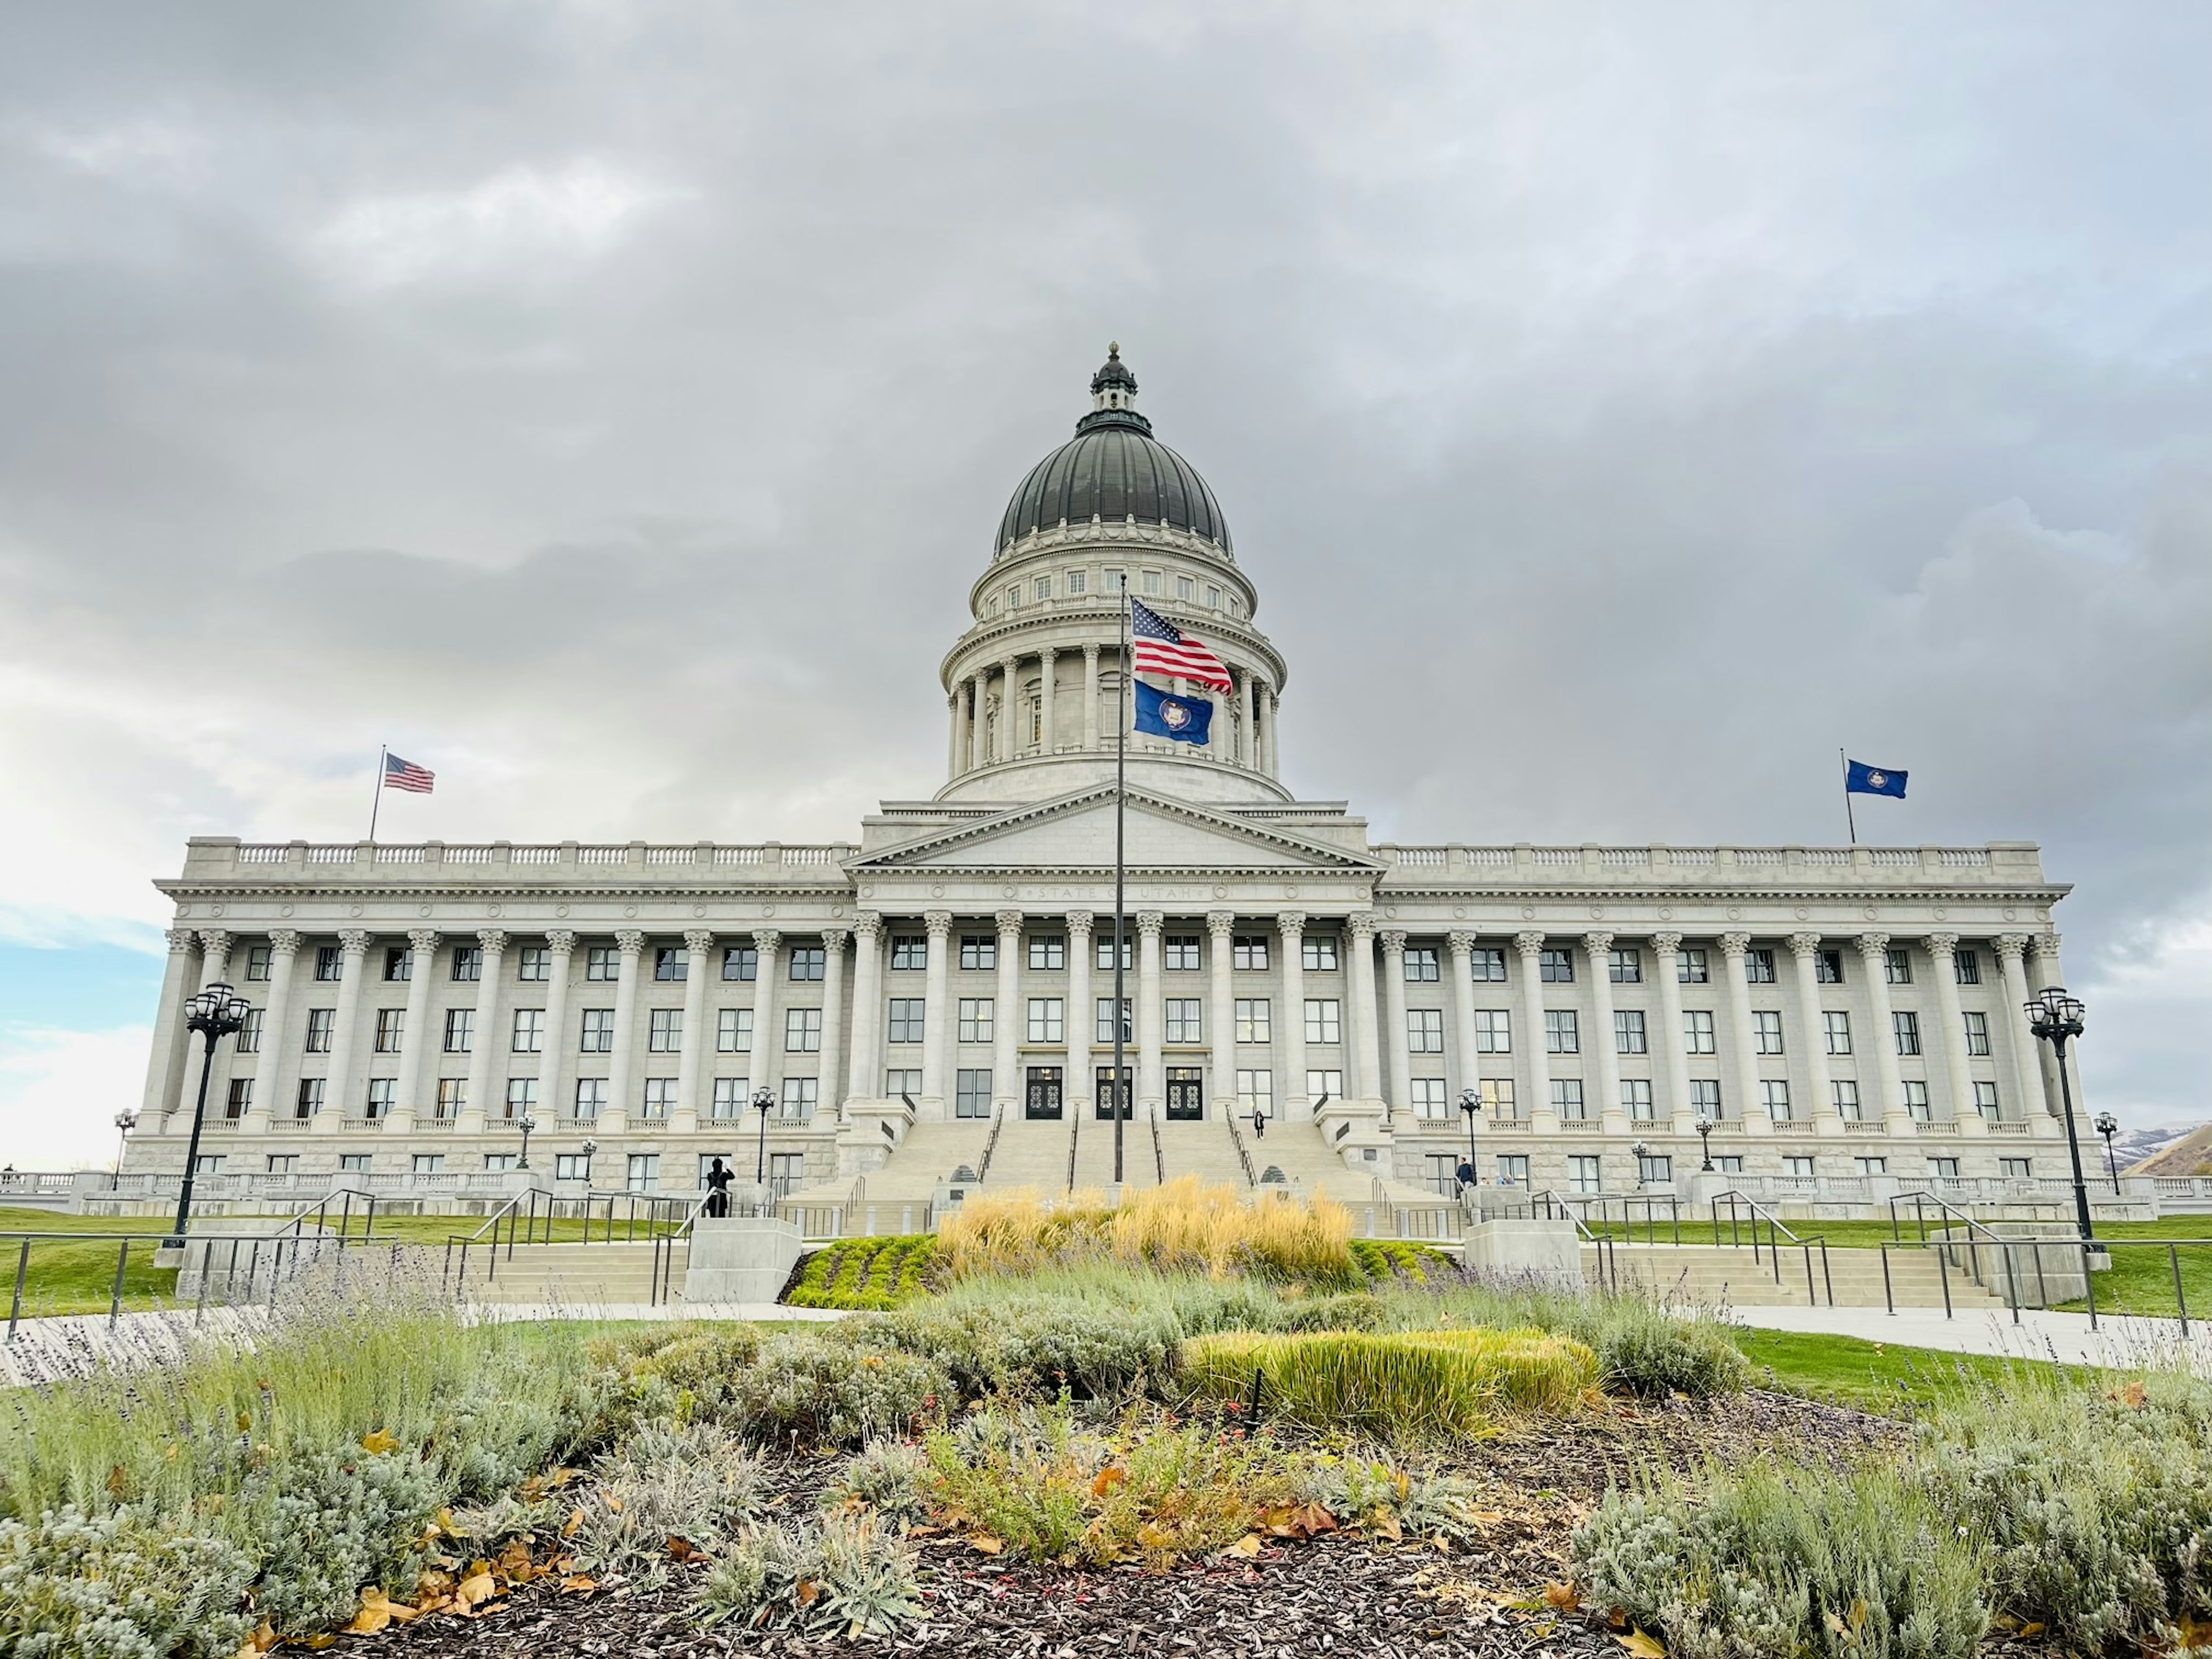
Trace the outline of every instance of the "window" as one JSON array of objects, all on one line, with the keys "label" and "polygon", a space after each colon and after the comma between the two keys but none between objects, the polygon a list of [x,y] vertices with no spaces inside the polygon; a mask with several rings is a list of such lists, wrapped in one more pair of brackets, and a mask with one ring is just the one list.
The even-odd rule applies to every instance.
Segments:
[{"label": "window", "polygon": [[1009,610],[1014,610],[1019,607],[1022,599],[1022,591],[1019,584],[1008,585],[1005,592],[1006,605]]},{"label": "window", "polygon": [[893,971],[921,971],[927,969],[927,935],[894,935],[891,941],[890,967]]},{"label": "window", "polygon": [[963,935],[959,942],[958,966],[964,970],[992,970],[996,967],[996,939],[992,935]]},{"label": "window", "polygon": [[725,1008],[718,1013],[717,1051],[720,1053],[750,1053],[753,1046],[754,1010],[747,1008]]},{"label": "window", "polygon": [[1162,574],[1156,570],[1146,570],[1141,573],[1141,581],[1142,592],[1148,596],[1158,596],[1162,590]]},{"label": "window", "polygon": [[1881,1156],[1858,1156],[1854,1160],[1857,1174],[1863,1176],[1876,1176],[1887,1174],[1887,1158]]},{"label": "window", "polygon": [[641,1116],[647,1121],[665,1121],[670,1115],[676,1103],[677,1079],[663,1077],[649,1077],[643,1080],[641,1103]]},{"label": "window", "polygon": [[1679,983],[1698,984],[1709,982],[1707,952],[1704,948],[1683,948],[1677,956],[1677,980]]},{"label": "window", "polygon": [[1470,952],[1471,976],[1475,982],[1504,983],[1507,979],[1505,953],[1502,948],[1476,948]]},{"label": "window", "polygon": [[1647,1186],[1670,1186],[1673,1181],[1672,1156],[1666,1154],[1646,1154],[1639,1160],[1639,1180]]},{"label": "window", "polygon": [[1127,591],[1127,574],[1123,570],[1110,568],[1103,571],[1103,592],[1118,592]]},{"label": "window", "polygon": [[[1098,998],[1096,1004],[1095,1040],[1102,1044],[1114,1042],[1115,1035],[1112,998]],[[1126,1043],[1133,1041],[1133,999],[1124,998],[1121,1006],[1121,1039]]]},{"label": "window", "polygon": [[1195,583],[1194,578],[1185,575],[1177,575],[1176,580],[1176,599],[1188,602],[1195,599]]},{"label": "window", "polygon": [[1241,1043],[1267,1043],[1272,1042],[1271,1000],[1267,998],[1237,999],[1234,1005],[1236,1041]]},{"label": "window", "polygon": [[271,978],[272,948],[265,945],[248,947],[245,975],[247,982],[267,981]]},{"label": "window", "polygon": [[306,1120],[319,1113],[325,1094],[325,1079],[319,1078],[301,1079],[295,1096],[295,1117]]},{"label": "window", "polygon": [[1817,983],[1839,984],[1844,982],[1844,969],[1842,951],[1833,949],[1823,949],[1815,953],[1815,979]]},{"label": "window", "polygon": [[1170,998],[1165,1000],[1165,1042],[1198,1044],[1203,1041],[1202,1002],[1198,999]]},{"label": "window", "polygon": [[1066,966],[1065,936],[1058,934],[1032,936],[1028,942],[1028,968],[1036,971],[1062,971]]},{"label": "window", "polygon": [[1065,592],[1070,597],[1083,597],[1087,592],[1087,571],[1077,569],[1066,573],[1065,578]]},{"label": "window", "polygon": [[536,1079],[514,1078],[507,1080],[506,1088],[505,1115],[508,1120],[515,1120],[533,1114],[538,1103],[539,1083]]},{"label": "window", "polygon": [[885,1096],[894,1098],[919,1095],[921,1091],[921,1071],[912,1068],[892,1068],[886,1071]]},{"label": "window", "polygon": [[963,998],[957,1001],[957,1041],[965,1043],[987,1042],[994,1041],[994,1000],[988,998]]},{"label": "window", "polygon": [[503,1172],[514,1170],[516,1166],[518,1154],[512,1152],[495,1152],[483,1154],[483,1166],[487,1172]]},{"label": "window", "polygon": [[442,1078],[437,1080],[434,1112],[437,1118],[443,1120],[457,1118],[466,1106],[467,1096],[466,1079]]},{"label": "window", "polygon": [[688,977],[688,948],[681,946],[656,948],[653,954],[653,977],[656,981],[667,982],[684,981]]},{"label": "window", "polygon": [[331,1051],[335,1016],[334,1009],[323,1008],[308,1010],[303,1050],[310,1054],[326,1054]]},{"label": "window", "polygon": [[1209,585],[1206,589],[1206,602],[1209,608],[1217,611],[1222,608],[1224,602],[1224,593],[1222,588],[1217,585]]},{"label": "window", "polygon": [[579,1122],[591,1122],[599,1116],[605,1103],[607,1091],[607,1080],[603,1079],[579,1079],[575,1086],[574,1115]]},{"label": "window", "polygon": [[1510,1017],[1509,1010],[1477,1010],[1474,1013],[1474,1030],[1477,1053],[1504,1054],[1510,1052]]},{"label": "window", "polygon": [[1040,577],[1036,579],[1033,586],[1033,596],[1039,604],[1048,601],[1052,595],[1052,585],[1050,577]]},{"label": "window", "polygon": [[264,1010],[258,1008],[248,1008],[235,1041],[236,1052],[242,1054],[258,1054],[261,1048]]},{"label": "window", "polygon": [[584,1009],[581,1013],[581,1036],[580,1051],[585,1053],[611,1053],[613,1048],[614,1013],[613,1009]]},{"label": "window", "polygon": [[1342,1099],[1344,1092],[1342,1071],[1335,1068],[1309,1069],[1306,1074],[1307,1094],[1310,1100],[1318,1103],[1324,1098]]},{"label": "window", "polygon": [[1761,1082],[1762,1103],[1770,1120],[1778,1123],[1791,1121],[1792,1118],[1792,1107],[1787,1082],[1780,1079],[1767,1079]]},{"label": "window", "polygon": [[1337,971],[1339,965],[1338,939],[1334,934],[1316,937],[1310,936],[1302,939],[1302,963],[1304,971]]},{"label": "window", "polygon": [[1608,977],[1612,983],[1642,983],[1639,950],[1633,948],[1613,949],[1608,955]]},{"label": "window", "polygon": [[343,959],[341,950],[334,946],[318,946],[315,953],[314,980],[322,982],[336,982],[341,979]]},{"label": "window", "polygon": [[988,1068],[962,1068],[956,1073],[956,1116],[959,1118],[987,1118],[991,1113],[993,1072]]},{"label": "window", "polygon": [[410,1169],[415,1174],[432,1174],[442,1172],[446,1157],[441,1153],[417,1153],[411,1154]]},{"label": "window", "polygon": [[1626,1115],[1632,1121],[1650,1121],[1653,1116],[1653,1094],[1651,1082],[1647,1079],[1623,1079],[1620,1085],[1622,1105]]},{"label": "window", "polygon": [[474,1010],[469,1009],[452,1009],[445,1012],[443,1049],[450,1054],[465,1054],[472,1051]]},{"label": "window", "polygon": [[[234,1079],[229,1081],[224,1105],[224,1118],[234,1121],[244,1117],[250,1109],[252,1079]],[[371,1097],[374,1100],[375,1084],[373,1080],[371,1086]]]},{"label": "window", "polygon": [[1712,1054],[1717,1053],[1714,1018],[1711,1011],[1685,1011],[1683,1016],[1686,1053],[1692,1054]]},{"label": "window", "polygon": [[1774,953],[1771,948],[1750,949],[1745,954],[1745,975],[1747,982],[1769,984],[1776,982]]},{"label": "window", "polygon": [[1689,1083],[1690,1102],[1696,1115],[1701,1118],[1717,1120],[1722,1117],[1721,1087],[1718,1079],[1691,1079]]},{"label": "window", "polygon": [[1255,1109],[1272,1119],[1273,1114],[1273,1075],[1271,1070],[1263,1068],[1237,1069],[1235,1073],[1236,1087],[1236,1109],[1239,1114],[1249,1118]]},{"label": "window", "polygon": [[1973,1085],[1977,1112],[1985,1120],[1996,1121],[2001,1115],[1996,1085],[1989,1081],[1977,1081]]},{"label": "window", "polygon": [[1814,1158],[1805,1155],[1786,1155],[1782,1159],[1783,1173],[1785,1176],[1799,1179],[1809,1179],[1814,1177]]},{"label": "window", "polygon": [[779,1115],[787,1120],[810,1121],[818,1103],[819,1079],[812,1077],[786,1078],[781,1084]]},{"label": "window", "polygon": [[586,981],[595,982],[613,982],[619,980],[622,954],[616,948],[605,946],[590,946],[586,948]]},{"label": "window", "polygon": [[1954,961],[1955,982],[1960,985],[1977,986],[1982,982],[1978,955],[1975,950],[1965,949],[1955,951]]},{"label": "window", "polygon": [[1530,1182],[1528,1154],[1498,1154],[1495,1159],[1498,1183],[1502,1186],[1528,1186]]},{"label": "window", "polygon": [[1408,947],[1403,953],[1404,977],[1408,983],[1437,983],[1440,978],[1438,955],[1434,947]]},{"label": "window", "polygon": [[1555,1115],[1563,1121],[1586,1121],[1586,1107],[1582,1082],[1578,1079],[1553,1079],[1550,1085],[1551,1104]]},{"label": "window", "polygon": [[1519,1115],[1513,1082],[1510,1079],[1481,1079],[1478,1085],[1482,1103],[1486,1111],[1494,1117],[1516,1120]]},{"label": "window", "polygon": [[1064,1001],[1059,998],[1030,998],[1027,1004],[1026,1034],[1028,1042],[1034,1043],[1057,1043],[1065,1041]]},{"label": "window", "polygon": [[1913,982],[1909,952],[1906,949],[1893,947],[1885,951],[1885,976],[1887,982],[1893,985],[1909,984]]},{"label": "window", "polygon": [[1572,1155],[1568,1158],[1570,1189],[1579,1194],[1596,1194],[1601,1192],[1601,1158],[1595,1155]]},{"label": "window", "polygon": [[1428,1120],[1441,1120],[1449,1115],[1443,1078],[1410,1079],[1409,1084],[1412,1107],[1417,1117]]},{"label": "window", "polygon": [[626,1159],[625,1189],[635,1193],[650,1193],[658,1190],[659,1160],[659,1153],[633,1153],[628,1155]]},{"label": "window", "polygon": [[1917,1012],[1899,1010],[1892,1014],[1893,1035],[1897,1053],[1902,1056],[1917,1056],[1923,1053]]},{"label": "window", "polygon": [[2032,1159],[2026,1158],[2006,1157],[1999,1159],[2000,1173],[2002,1179],[2026,1181],[2032,1178]]},{"label": "window", "polygon": [[[1115,965],[1114,938],[1110,926],[1097,937],[1095,942],[1095,964],[1097,970],[1111,972]],[[1121,945],[1121,968],[1126,971],[1133,968],[1135,938],[1133,930],[1125,927]]]},{"label": "window", "polygon": [[1408,1051],[1412,1053],[1443,1054],[1443,1018],[1441,1010],[1409,1010],[1407,1014],[1407,1034]]},{"label": "window", "polygon": [[522,982],[544,982],[550,980],[550,951],[545,947],[526,946],[520,949],[518,957],[518,980]]},{"label": "window", "polygon": [[710,1099],[710,1117],[714,1120],[726,1121],[742,1118],[745,1110],[747,1079],[723,1077],[714,1079]]},{"label": "window", "polygon": [[785,1053],[817,1053],[821,1051],[823,1029],[823,1011],[818,1008],[793,1008],[786,1011],[786,1033]]},{"label": "window", "polygon": [[924,1039],[926,1000],[920,998],[894,998],[889,1003],[886,1041],[894,1043],[921,1043]]},{"label": "window", "polygon": [[1860,1121],[1861,1106],[1858,1087],[1855,1080],[1838,1079],[1831,1082],[1832,1096],[1838,1115],[1846,1121]]},{"label": "window", "polygon": [[1930,1121],[1931,1114],[1928,1085],[1922,1080],[1906,1079],[1902,1085],[1907,1114],[1913,1121],[1923,1122]]},{"label": "window", "polygon": [[480,946],[457,946],[453,951],[451,970],[451,980],[459,982],[477,982],[482,978],[483,952]]},{"label": "window", "polygon": [[1755,1011],[1753,1016],[1753,1023],[1754,1052],[1760,1055],[1778,1056],[1784,1053],[1782,1015],[1777,1011]]},{"label": "window", "polygon": [[1579,1052],[1578,1020],[1574,1011],[1547,1010],[1544,1016],[1546,1049],[1549,1054],[1575,1054]]},{"label": "window", "polygon": [[1849,1013],[1843,1011],[1826,1011],[1822,1016],[1825,1033],[1826,1053],[1831,1055],[1850,1055],[1853,1051]]},{"label": "window", "polygon": [[1200,937],[1197,935],[1166,935],[1164,941],[1164,968],[1170,971],[1198,971],[1201,966]]},{"label": "window", "polygon": [[558,1153],[555,1159],[555,1174],[556,1181],[571,1182],[588,1182],[590,1177],[590,1159],[587,1154],[577,1153]]},{"label": "window", "polygon": [[1614,1036],[1617,1053],[1624,1054],[1640,1054],[1648,1053],[1648,1042],[1644,1012],[1636,1010],[1615,1010],[1613,1016]]},{"label": "window", "polygon": [[1309,1042],[1335,1044],[1340,1042],[1340,1003],[1335,999],[1310,999],[1305,1000],[1304,1009],[1304,1039]]},{"label": "window", "polygon": [[1966,1012],[1963,1016],[1966,1053],[1971,1056],[1988,1056],[1991,1054],[1986,1014],[1978,1012]]},{"label": "window", "polygon": [[384,956],[383,978],[387,982],[406,982],[411,980],[414,952],[409,947],[387,948]]},{"label": "window", "polygon": [[726,947],[722,961],[721,977],[724,981],[743,982],[757,981],[758,953],[756,947],[748,945]]},{"label": "window", "polygon": [[1543,983],[1572,983],[1574,979],[1572,951],[1569,949],[1547,949],[1540,952],[1540,979]]},{"label": "window", "polygon": [[1232,939],[1232,969],[1238,971],[1267,971],[1270,966],[1270,942],[1265,935],[1238,935]]},{"label": "window", "polygon": [[545,1015],[543,1009],[519,1009],[514,1012],[511,1052],[534,1054],[542,1051]]},{"label": "window", "polygon": [[355,1172],[367,1172],[372,1168],[373,1159],[372,1155],[365,1153],[346,1153],[339,1155],[338,1166],[342,1171]]},{"label": "window", "polygon": [[1713,1160],[1717,1172],[1729,1174],[1741,1174],[1743,1167],[1743,1158],[1740,1155],[1715,1154]]},{"label": "window", "polygon": [[401,1052],[404,1034],[404,1010],[386,1008],[377,1010],[373,1042],[374,1052],[380,1054],[397,1054]]},{"label": "window", "polygon": [[648,1052],[664,1054],[680,1053],[683,1044],[683,1011],[679,1009],[653,1009],[648,1012]]}]

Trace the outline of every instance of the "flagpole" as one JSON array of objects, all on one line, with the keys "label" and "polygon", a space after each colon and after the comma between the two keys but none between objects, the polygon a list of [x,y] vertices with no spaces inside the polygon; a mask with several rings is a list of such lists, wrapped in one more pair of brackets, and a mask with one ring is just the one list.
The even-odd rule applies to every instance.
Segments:
[{"label": "flagpole", "polygon": [[374,845],[389,749],[380,744],[379,761],[377,764],[371,823],[368,836],[369,842]]},{"label": "flagpole", "polygon": [[1851,845],[1856,845],[1855,818],[1849,785],[1850,776],[1848,758],[1844,749],[1838,748],[1839,762],[1843,769],[1844,787],[1847,814],[1847,823]]},{"label": "flagpole", "polygon": [[1117,1188],[1122,1183],[1124,1170],[1124,1120],[1127,1107],[1127,1092],[1124,1087],[1126,1024],[1125,975],[1125,847],[1126,752],[1132,671],[1130,659],[1130,597],[1126,570],[1121,573],[1122,624],[1120,651],[1121,684],[1117,696],[1117,732],[1113,1022],[1114,1049],[1112,1090],[1114,1133],[1114,1179]]}]

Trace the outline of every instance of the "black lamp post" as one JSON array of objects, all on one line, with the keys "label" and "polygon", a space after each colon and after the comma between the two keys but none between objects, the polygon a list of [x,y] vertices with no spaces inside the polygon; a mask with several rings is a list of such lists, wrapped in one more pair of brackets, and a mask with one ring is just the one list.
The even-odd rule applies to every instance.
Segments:
[{"label": "black lamp post", "polygon": [[219,1040],[242,1030],[250,1006],[228,982],[216,981],[185,1003],[187,1029],[203,1034],[205,1042],[204,1063],[180,1188],[179,1206],[173,1236],[165,1243],[179,1249],[185,1244],[213,1055]]},{"label": "black lamp post", "polygon": [[585,1162],[583,1176],[588,1191],[592,1178],[591,1165],[598,1147],[595,1139],[586,1137],[580,1148]]},{"label": "black lamp post", "polygon": [[128,1134],[135,1128],[138,1121],[138,1113],[127,1109],[115,1115],[113,1122],[118,1132],[118,1146],[116,1162],[111,1182],[111,1190],[119,1190],[120,1165],[125,1155]]},{"label": "black lamp post", "polygon": [[765,1086],[755,1094],[752,1103],[760,1115],[758,1160],[757,1169],[757,1184],[765,1186],[765,1139],[768,1118],[775,1103],[775,1096]]},{"label": "black lamp post", "polygon": [[1639,1139],[1632,1145],[1632,1151],[1637,1161],[1638,1177],[1637,1185],[1639,1192],[1644,1189],[1648,1182],[1650,1148],[1649,1142]]},{"label": "black lamp post", "polygon": [[538,1126],[534,1118],[526,1113],[516,1121],[522,1138],[520,1154],[516,1167],[520,1170],[527,1170],[530,1167],[527,1152],[529,1138]]},{"label": "black lamp post", "polygon": [[2025,1004],[2033,1036],[2053,1044],[2061,1085],[2064,1121],[2069,1152],[2080,1236],[2086,1242],[2094,1242],[2094,1230],[2080,1156],[2066,1058],[2067,1042],[2081,1036],[2084,1029],[2084,1004],[2061,987],[2049,987]]},{"label": "black lamp post", "polygon": [[2117,1197],[2120,1191],[2113,1146],[2113,1138],[2120,1126],[2116,1117],[2110,1111],[2102,1111],[2094,1121],[2094,1127],[2104,1139],[2106,1146],[2108,1168],[2113,1190]]},{"label": "black lamp post", "polygon": [[1701,1116],[1696,1126],[1697,1131],[1700,1137],[1703,1151],[1701,1173],[1715,1172],[1710,1150],[1710,1139],[1715,1126],[1713,1118]]},{"label": "black lamp post", "polygon": [[1459,1108],[1466,1117],[1469,1135],[1469,1170],[1479,1171],[1479,1145],[1476,1136],[1476,1124],[1483,1107],[1479,1091],[1472,1087],[1463,1090],[1459,1103]]}]

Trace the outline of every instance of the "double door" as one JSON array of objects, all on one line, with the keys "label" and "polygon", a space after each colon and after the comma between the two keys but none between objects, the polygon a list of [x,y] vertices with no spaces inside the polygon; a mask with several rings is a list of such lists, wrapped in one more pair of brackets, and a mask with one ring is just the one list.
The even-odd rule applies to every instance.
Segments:
[{"label": "double door", "polygon": [[1203,1071],[1201,1067],[1169,1066],[1166,1071],[1164,1116],[1170,1121],[1196,1121],[1203,1118]]},{"label": "double door", "polygon": [[1113,1067],[1106,1066],[1097,1069],[1094,1096],[1096,1115],[1100,1120],[1111,1121],[1115,1115],[1115,1106],[1118,1100],[1121,1116],[1125,1120],[1131,1117],[1133,1068],[1125,1066],[1121,1069],[1120,1086],[1115,1088]]},{"label": "double door", "polygon": [[1060,1120],[1063,1114],[1063,1072],[1060,1066],[1034,1066],[1027,1068],[1024,1102],[1024,1117],[1032,1120]]}]

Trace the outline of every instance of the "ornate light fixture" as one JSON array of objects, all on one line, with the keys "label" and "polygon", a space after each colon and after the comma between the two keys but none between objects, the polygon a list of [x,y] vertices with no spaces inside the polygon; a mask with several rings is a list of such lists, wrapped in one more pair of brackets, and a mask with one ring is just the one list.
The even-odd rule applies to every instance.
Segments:
[{"label": "ornate light fixture", "polygon": [[2084,1029],[2084,1004],[2061,987],[2048,987],[2024,1005],[2033,1036],[2053,1045],[2061,1085],[2064,1123],[2069,1147],[2080,1236],[2084,1242],[2094,1242],[2094,1229],[2081,1160],[2066,1054],[2067,1042],[2081,1036]]},{"label": "ornate light fixture", "polygon": [[243,1029],[251,1006],[228,982],[219,981],[210,984],[184,1004],[186,1028],[202,1034],[205,1041],[204,1062],[179,1193],[179,1201],[173,1232],[166,1244],[181,1249],[185,1240],[213,1055],[219,1040]]}]

